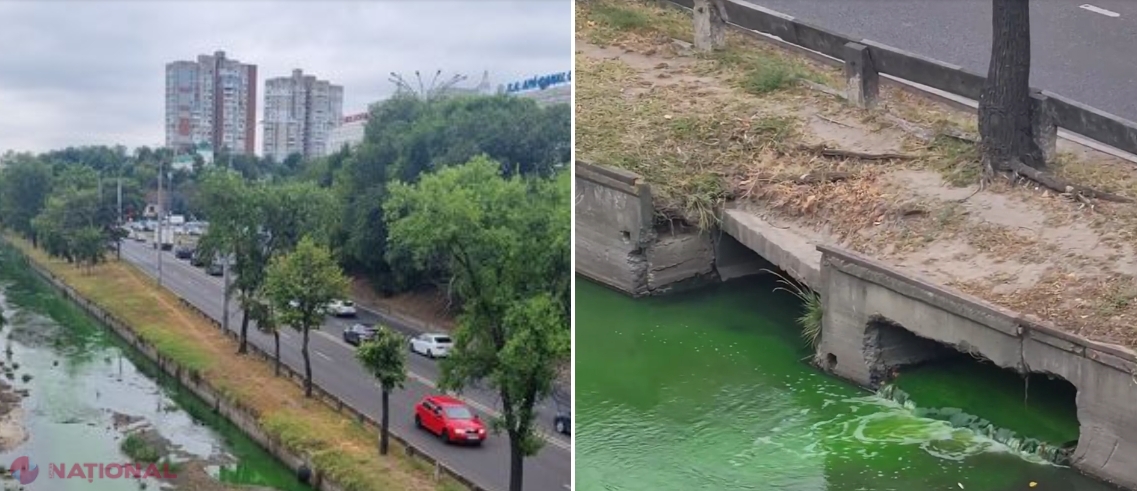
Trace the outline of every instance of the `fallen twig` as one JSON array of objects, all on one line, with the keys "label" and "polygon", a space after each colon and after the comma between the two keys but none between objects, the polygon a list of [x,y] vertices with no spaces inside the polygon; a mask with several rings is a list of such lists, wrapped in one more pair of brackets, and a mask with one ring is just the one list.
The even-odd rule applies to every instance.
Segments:
[{"label": "fallen twig", "polygon": [[850,128],[854,127],[846,123],[841,122],[825,116],[824,115],[816,114],[815,116],[820,119],[834,124]]},{"label": "fallen twig", "polygon": [[825,147],[824,145],[810,146],[803,145],[798,147],[801,150],[813,152],[825,157],[848,158],[853,158],[865,160],[908,160],[915,159],[916,155],[888,153],[866,153]]},{"label": "fallen twig", "polygon": [[1017,160],[1012,160],[1007,165],[1008,169],[1015,174],[1024,177],[1056,192],[1070,194],[1090,199],[1099,199],[1107,201],[1122,203],[1134,203],[1133,198],[1096,190],[1088,187],[1070,183],[1053,175],[1030,167]]},{"label": "fallen twig", "polygon": [[803,79],[799,79],[799,83],[808,88],[833,96],[843,100],[847,98],[846,94],[836,89],[826,86],[826,85]]}]

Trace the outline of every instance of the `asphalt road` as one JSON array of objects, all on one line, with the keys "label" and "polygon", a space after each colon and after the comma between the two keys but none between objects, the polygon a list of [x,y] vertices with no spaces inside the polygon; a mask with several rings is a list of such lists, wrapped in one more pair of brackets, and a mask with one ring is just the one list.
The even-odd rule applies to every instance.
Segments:
[{"label": "asphalt road", "polygon": [[[489,489],[507,490],[509,470],[509,443],[505,435],[491,435],[481,447],[458,447],[444,444],[432,434],[416,429],[413,422],[413,405],[425,395],[439,392],[433,386],[439,375],[439,367],[435,361],[411,353],[408,357],[408,378],[405,388],[392,393],[390,406],[392,431],[428,452],[480,485]],[[342,341],[342,330],[356,322],[382,323],[409,335],[419,334],[416,330],[394,319],[382,318],[375,313],[361,310],[355,319],[329,319],[322,329],[313,333],[309,344],[314,383],[378,420],[380,415],[380,392],[373,378],[361,369],[354,357],[354,348]],[[559,491],[570,489],[571,464],[570,439],[554,431],[552,425],[556,404],[545,400],[538,409],[538,421],[547,443],[537,455],[525,460],[524,488],[531,491]],[[162,284],[217,320],[223,317],[222,278],[210,276],[169,252],[162,252]],[[157,272],[157,251],[148,243],[123,240],[122,257],[154,277]],[[471,387],[461,397],[484,419],[499,406],[497,397],[492,391]],[[300,351],[301,336],[299,332],[281,330],[281,359],[302,373],[303,361]],[[249,340],[270,354],[273,350],[273,338],[250,327]],[[229,329],[237,331],[240,327],[240,313],[235,301],[231,299]]]},{"label": "asphalt road", "polygon": [[[1032,50],[1031,85],[1131,120],[1137,120],[1137,97],[1133,97],[1137,83],[1137,56],[1133,51],[1137,44],[1137,2],[1128,0],[1051,0],[1032,0],[1031,4]],[[857,38],[867,39],[957,65],[986,75],[989,61],[991,37],[991,0],[749,0],[754,3],[795,17],[806,22]],[[1081,8],[1082,5],[1091,5],[1120,15],[1116,17]]]}]

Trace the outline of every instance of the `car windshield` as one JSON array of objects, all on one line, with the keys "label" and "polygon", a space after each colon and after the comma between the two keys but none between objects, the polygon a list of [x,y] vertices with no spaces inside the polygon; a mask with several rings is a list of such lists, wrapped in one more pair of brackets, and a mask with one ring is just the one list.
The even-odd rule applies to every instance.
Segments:
[{"label": "car windshield", "polygon": [[353,302],[351,301],[342,301],[341,304],[346,307],[350,307],[353,306]]},{"label": "car windshield", "polygon": [[445,410],[447,418],[452,419],[463,420],[472,419],[473,417],[472,413],[465,407],[461,406],[446,406]]},{"label": "car windshield", "polygon": [[445,336],[438,336],[434,338],[437,343],[442,344],[449,344],[452,342],[450,338]]}]

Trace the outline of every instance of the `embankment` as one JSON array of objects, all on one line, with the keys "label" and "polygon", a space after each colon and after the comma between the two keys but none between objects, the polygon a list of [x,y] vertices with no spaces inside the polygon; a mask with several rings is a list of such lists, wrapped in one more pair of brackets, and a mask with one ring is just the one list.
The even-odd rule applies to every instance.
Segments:
[{"label": "embankment", "polygon": [[[949,289],[912,274],[840,248],[818,243],[773,225],[742,209],[724,212],[721,230],[706,234],[687,232],[661,238],[659,227],[653,227],[650,185],[634,174],[577,163],[577,272],[633,296],[664,292],[678,282],[729,278],[757,272],[767,261],[822,295],[824,310],[822,332],[815,359],[820,367],[867,388],[878,388],[893,368],[932,361],[948,347],[1020,373],[1040,373],[1062,378],[1075,386],[1080,433],[1071,464],[1086,474],[1137,490],[1137,400],[1137,354],[1123,347],[1099,343],[1065,333],[1057,327]],[[652,253],[656,246],[669,253]]]},{"label": "embankment", "polygon": [[[297,374],[285,371],[289,378],[273,378],[271,366],[256,358],[232,355],[236,347],[219,332],[196,326],[201,320],[176,302],[163,297],[147,307],[147,318],[130,318],[126,303],[141,303],[135,297],[124,303],[120,297],[113,307],[96,300],[87,291],[70,283],[69,279],[79,281],[58,269],[74,267],[37,258],[38,252],[25,250],[28,244],[11,239],[33,270],[61,293],[110,329],[140,353],[243,431],[252,439],[297,473],[307,468],[313,489],[331,491],[351,489],[479,489],[436,462],[433,474],[414,457],[434,463],[394,437],[391,455],[380,457],[375,447],[377,426],[373,420],[319,390],[313,399],[304,399]],[[123,285],[104,279],[106,289],[122,289]],[[176,343],[158,334],[169,334],[178,337]]]}]

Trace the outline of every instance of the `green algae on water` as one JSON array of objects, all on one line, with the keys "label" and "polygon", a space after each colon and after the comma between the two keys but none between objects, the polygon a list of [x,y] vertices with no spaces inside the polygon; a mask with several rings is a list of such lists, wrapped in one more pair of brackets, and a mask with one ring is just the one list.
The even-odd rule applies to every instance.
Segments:
[{"label": "green algae on water", "polygon": [[[641,489],[839,491],[863,490],[884,491],[938,490],[995,491],[1025,490],[1032,481],[1036,491],[1103,491],[1113,488],[1010,448],[985,435],[916,413],[909,407],[875,395],[817,371],[806,363],[811,352],[804,347],[794,320],[801,312],[792,295],[771,292],[776,285],[769,277],[741,280],[686,294],[637,301],[578,277],[576,292],[576,477],[579,489],[637,490]],[[970,381],[948,377],[938,384],[967,387]],[[974,408],[981,415],[988,408]]]}]

